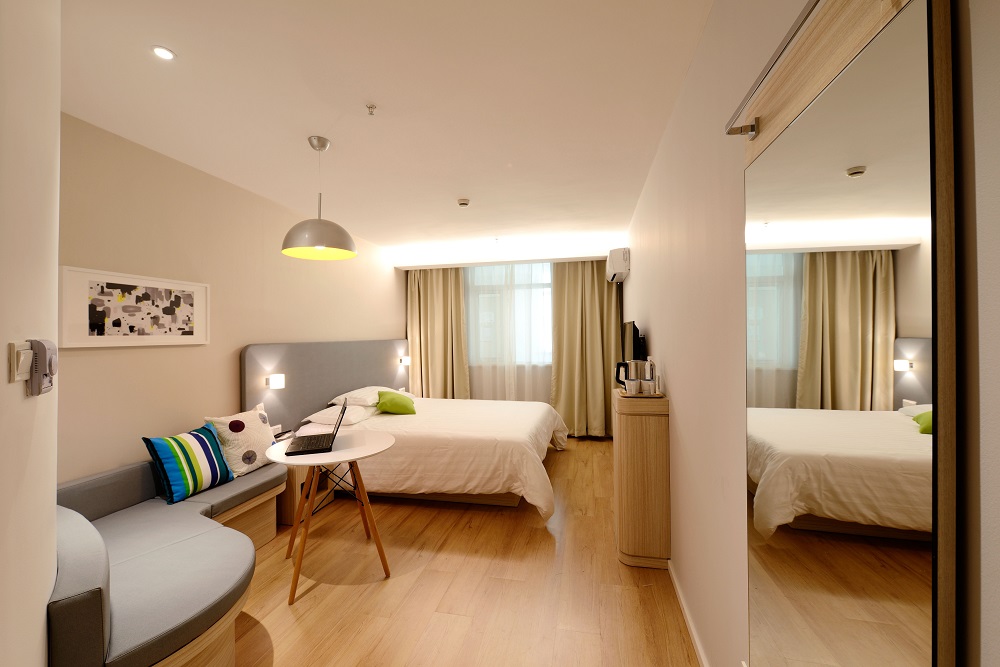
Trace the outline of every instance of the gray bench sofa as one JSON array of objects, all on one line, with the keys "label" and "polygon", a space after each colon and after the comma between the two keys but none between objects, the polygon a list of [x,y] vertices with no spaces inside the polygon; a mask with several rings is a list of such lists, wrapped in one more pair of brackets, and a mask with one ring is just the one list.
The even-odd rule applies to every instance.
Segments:
[{"label": "gray bench sofa", "polygon": [[[145,462],[61,485],[57,493],[57,578],[48,606],[49,665],[136,667],[160,664],[180,665],[233,664],[235,657],[233,624],[247,596],[255,564],[255,542],[239,526],[252,526],[258,540],[275,531],[275,496],[285,488],[286,471],[283,465],[271,464],[171,506],[159,496],[151,463]],[[223,526],[227,518],[236,529]]]}]

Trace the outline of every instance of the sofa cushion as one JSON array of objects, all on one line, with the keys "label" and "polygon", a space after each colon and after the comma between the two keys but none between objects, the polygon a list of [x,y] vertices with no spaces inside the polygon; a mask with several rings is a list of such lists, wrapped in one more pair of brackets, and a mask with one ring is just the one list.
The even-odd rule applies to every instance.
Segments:
[{"label": "sofa cushion", "polygon": [[232,481],[233,474],[223,455],[219,437],[213,424],[207,423],[203,426],[188,432],[168,437],[142,437],[163,486],[169,503],[179,502],[202,491]]},{"label": "sofa cushion", "polygon": [[287,474],[286,466],[272,463],[259,468],[248,474],[241,476],[226,484],[209,490],[199,494],[192,500],[202,503],[208,504],[211,508],[209,516],[215,517],[232,508],[278,486],[284,485]]},{"label": "sofa cushion", "polygon": [[190,501],[169,506],[162,498],[155,498],[103,517],[92,523],[104,539],[108,552],[109,560],[112,566],[173,544],[180,543],[201,534],[219,528],[220,524],[201,514],[211,506]]},{"label": "sofa cushion", "polygon": [[[111,611],[113,624],[106,664],[110,667],[144,667],[154,664],[180,649],[206,631],[237,602],[250,585],[255,565],[255,552],[251,540],[241,533],[222,526],[189,511],[185,517],[212,524],[214,528],[148,551],[132,549],[134,556],[117,560],[111,570]],[[149,538],[160,532],[146,530]]]},{"label": "sofa cushion", "polygon": [[94,475],[60,485],[57,490],[57,504],[77,512],[92,521],[107,515],[156,497],[157,493],[153,470],[150,461],[128,465],[115,470]]},{"label": "sofa cushion", "polygon": [[267,464],[268,460],[263,452],[274,443],[273,434],[263,404],[258,404],[254,409],[225,417],[206,417],[206,420],[214,426],[220,439],[225,457],[233,473],[237,477],[247,474]]},{"label": "sofa cushion", "polygon": [[79,513],[57,505],[56,510],[57,560],[57,574],[55,583],[47,608],[49,665],[103,666],[110,636],[110,571],[108,554],[103,539],[91,523]]}]

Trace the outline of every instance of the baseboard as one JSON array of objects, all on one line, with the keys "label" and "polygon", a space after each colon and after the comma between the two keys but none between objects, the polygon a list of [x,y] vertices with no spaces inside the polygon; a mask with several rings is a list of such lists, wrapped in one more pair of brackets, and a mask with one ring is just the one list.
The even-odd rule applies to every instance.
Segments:
[{"label": "baseboard", "polygon": [[671,561],[668,571],[682,611],[683,616],[694,646],[699,662],[701,666],[708,664],[705,651],[697,631],[692,623],[684,593],[679,583],[674,574],[674,561]]}]

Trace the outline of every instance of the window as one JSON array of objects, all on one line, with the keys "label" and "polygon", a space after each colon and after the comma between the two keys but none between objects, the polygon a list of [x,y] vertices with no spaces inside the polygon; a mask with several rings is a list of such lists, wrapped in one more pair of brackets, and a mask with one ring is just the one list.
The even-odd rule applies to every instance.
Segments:
[{"label": "window", "polygon": [[747,286],[747,399],[749,407],[795,407],[801,316],[803,255],[784,253],[780,254],[752,254],[746,256]]},{"label": "window", "polygon": [[467,330],[470,366],[489,365],[535,365],[552,364],[552,318],[551,263],[535,263],[469,267],[464,270]]}]

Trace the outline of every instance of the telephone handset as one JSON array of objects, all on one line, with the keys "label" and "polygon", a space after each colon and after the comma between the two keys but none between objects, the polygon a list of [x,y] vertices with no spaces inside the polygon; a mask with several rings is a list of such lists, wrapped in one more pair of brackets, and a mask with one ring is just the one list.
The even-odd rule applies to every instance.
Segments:
[{"label": "telephone handset", "polygon": [[27,385],[27,391],[29,396],[37,396],[52,390],[54,383],[53,378],[56,374],[58,369],[58,348],[52,341],[40,339],[38,340],[29,340],[33,356],[30,376]]}]

